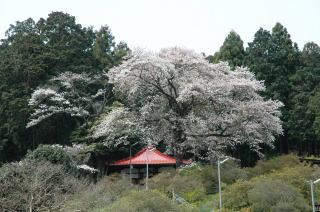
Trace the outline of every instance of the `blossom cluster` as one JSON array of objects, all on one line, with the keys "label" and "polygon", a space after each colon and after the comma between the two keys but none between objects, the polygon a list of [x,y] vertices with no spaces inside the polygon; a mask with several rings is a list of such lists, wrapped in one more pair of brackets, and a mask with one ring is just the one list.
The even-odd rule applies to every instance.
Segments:
[{"label": "blossom cluster", "polygon": [[[132,116],[138,126],[143,139],[147,142],[158,142],[163,141],[167,142],[168,151],[177,154],[182,154],[186,152],[197,154],[204,150],[208,153],[208,157],[222,153],[228,147],[233,147],[241,143],[247,143],[254,151],[259,151],[262,143],[272,146],[275,136],[282,133],[279,108],[283,105],[280,101],[266,100],[258,94],[265,89],[263,82],[256,80],[254,74],[244,67],[237,67],[233,71],[226,62],[211,65],[202,55],[190,50],[178,48],[163,49],[160,53],[140,52],[134,53],[131,58],[108,72],[107,76],[114,85],[114,90],[130,107],[126,110],[126,116]],[[100,128],[98,133],[100,134],[104,131],[109,133],[115,125],[115,120],[107,116],[105,121],[114,123]]]},{"label": "blossom cluster", "polygon": [[[27,124],[26,128],[32,127],[38,124],[44,120],[56,114],[63,113],[68,114],[72,116],[83,117],[90,115],[89,109],[92,104],[93,106],[93,101],[101,97],[106,92],[102,89],[100,89],[94,94],[89,93],[83,91],[89,84],[97,81],[97,76],[90,77],[84,73],[80,74],[69,72],[65,72],[50,80],[50,86],[37,88],[32,94],[29,100],[29,106],[32,107],[33,111]],[[97,102],[94,107],[97,107],[97,104],[101,105]]]},{"label": "blossom cluster", "polygon": [[85,164],[81,164],[83,165],[78,165],[77,168],[83,170],[93,173],[99,172],[100,171],[96,169],[89,166]]}]

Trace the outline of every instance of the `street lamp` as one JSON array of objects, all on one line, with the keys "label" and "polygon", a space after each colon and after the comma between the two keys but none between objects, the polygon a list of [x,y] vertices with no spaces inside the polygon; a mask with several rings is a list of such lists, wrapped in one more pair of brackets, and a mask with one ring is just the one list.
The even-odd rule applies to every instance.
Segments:
[{"label": "street lamp", "polygon": [[129,169],[130,183],[132,183],[132,166],[131,162],[132,156],[132,147],[138,144],[138,142],[137,142],[133,144],[130,143],[130,165]]},{"label": "street lamp", "polygon": [[155,149],[150,147],[151,146],[147,146],[146,153],[147,162],[146,167],[146,190],[148,190],[148,185],[149,171],[149,160],[148,153],[149,151],[153,151]]},{"label": "street lamp", "polygon": [[312,211],[315,212],[315,208],[314,195],[314,184],[319,183],[320,181],[320,179],[318,179],[314,181],[311,180],[309,181],[310,185],[311,193],[312,207]]},{"label": "street lamp", "polygon": [[220,161],[219,157],[218,159],[218,163],[217,161],[218,169],[218,175],[219,191],[219,205],[221,210],[222,208],[222,201],[221,190],[221,186],[220,171],[220,165],[227,161],[229,158],[227,158],[222,161]]}]

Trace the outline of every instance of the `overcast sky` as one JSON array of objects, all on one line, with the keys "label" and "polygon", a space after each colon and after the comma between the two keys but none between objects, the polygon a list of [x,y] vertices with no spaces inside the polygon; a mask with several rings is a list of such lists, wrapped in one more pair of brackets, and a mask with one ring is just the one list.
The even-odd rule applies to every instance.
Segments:
[{"label": "overcast sky", "polygon": [[212,54],[217,51],[230,31],[234,30],[239,34],[246,45],[253,40],[254,33],[261,27],[270,31],[277,21],[285,26],[290,34],[293,41],[298,43],[300,50],[306,42],[313,41],[320,44],[320,0],[50,0],[0,0],[0,38],[4,38],[6,29],[17,21],[22,21],[30,17],[36,21],[41,17],[46,18],[50,12],[55,11],[65,12],[76,17],[76,21],[83,26],[92,26],[97,30],[102,25],[108,24],[117,41],[123,40],[127,42],[130,48],[140,47],[156,51],[164,47],[177,46],[185,47],[208,54]]}]

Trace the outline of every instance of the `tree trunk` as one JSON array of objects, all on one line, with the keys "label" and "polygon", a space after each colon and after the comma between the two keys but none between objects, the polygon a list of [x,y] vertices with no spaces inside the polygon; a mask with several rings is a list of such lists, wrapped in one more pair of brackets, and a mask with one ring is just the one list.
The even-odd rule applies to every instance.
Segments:
[{"label": "tree trunk", "polygon": [[176,152],[175,152],[174,156],[176,160],[176,166],[179,167],[183,164],[183,160],[182,162],[183,158],[183,155]]},{"label": "tree trunk", "polygon": [[186,141],[186,137],[184,132],[182,128],[182,124],[178,121],[175,122],[175,127],[173,131],[174,139],[172,147],[173,147],[173,153],[176,160],[176,166],[178,167],[182,165],[183,164],[182,159],[183,161],[183,148],[180,146]]}]

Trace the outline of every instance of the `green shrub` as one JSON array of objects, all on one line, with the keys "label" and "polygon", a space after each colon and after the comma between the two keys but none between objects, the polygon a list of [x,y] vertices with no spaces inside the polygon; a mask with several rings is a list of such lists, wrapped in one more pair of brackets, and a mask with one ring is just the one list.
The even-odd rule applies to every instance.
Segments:
[{"label": "green shrub", "polygon": [[275,205],[276,206],[271,207],[270,211],[273,212],[298,212],[302,210],[297,209],[294,204],[286,202],[280,202]]},{"label": "green shrub", "polygon": [[65,202],[61,210],[61,211],[70,212],[74,211],[81,212],[98,210],[107,206],[113,203],[118,200],[125,195],[131,190],[136,189],[127,179],[123,179],[119,174],[114,174],[116,175],[107,176],[102,179],[96,184],[88,186],[86,189],[70,198],[67,202]]},{"label": "green shrub", "polygon": [[[200,165],[194,167],[183,170],[181,173],[182,176],[188,176],[192,178],[197,179],[202,182],[203,185],[207,194],[213,194],[217,192],[218,192],[217,187],[218,183],[217,166],[215,165]],[[221,167],[221,180],[223,183],[230,184],[234,183],[240,179],[244,179],[242,180],[248,179],[247,175],[247,171],[240,168],[238,164],[233,160],[228,160],[228,161],[224,163]]]},{"label": "green shrub", "polygon": [[287,155],[283,155],[267,160],[259,160],[254,168],[248,168],[244,169],[247,171],[249,177],[252,177],[270,173],[276,170],[278,170],[278,171],[286,167],[292,167],[296,166],[300,164],[298,156],[293,154],[289,154]]},{"label": "green shrub", "polygon": [[[301,165],[300,166],[290,167],[292,168],[286,167],[280,171],[274,172],[267,175],[266,178],[272,180],[278,180],[286,184],[292,185],[293,186],[299,189],[301,194],[303,194],[304,198],[309,198],[310,196],[310,185],[307,181],[311,179],[316,179],[320,178],[320,173],[317,173],[317,172],[319,168],[317,167],[312,167]],[[315,186],[316,192],[320,191],[318,187],[319,186]]]},{"label": "green shrub", "polygon": [[184,212],[199,211],[194,208],[186,206],[176,204],[171,200],[161,193],[153,190],[154,191],[132,191],[127,195],[116,202],[109,207],[99,210],[99,212],[115,212],[113,211],[122,212],[150,212],[154,211],[161,212]]},{"label": "green shrub", "polygon": [[250,202],[249,200],[248,193],[253,187],[252,183],[247,181],[241,181],[241,180],[229,186],[226,186],[225,190],[223,192],[223,204],[226,208],[234,210],[239,210],[242,208],[250,206]]},{"label": "green shrub", "polygon": [[201,202],[199,202],[198,206],[196,207],[198,207],[200,212],[212,212],[214,208],[214,207],[217,203],[217,201],[214,201],[214,199],[213,195],[207,195],[205,199]]},{"label": "green shrub", "polygon": [[248,174],[246,170],[240,168],[238,163],[236,161],[232,160],[229,160],[222,164],[221,166],[221,179],[224,183],[229,184],[235,183],[238,180],[247,180],[248,178]]},{"label": "green shrub", "polygon": [[250,207],[244,207],[246,208],[242,208],[237,212],[254,212],[254,210]]},{"label": "green shrub", "polygon": [[298,189],[290,185],[285,184],[279,181],[272,181],[268,179],[264,180],[258,180],[255,182],[253,187],[248,193],[249,200],[253,207],[254,211],[259,212],[270,211],[272,207],[277,207],[278,204],[286,203],[297,209],[297,211],[305,212],[308,208],[308,204],[301,194]]},{"label": "green shrub", "polygon": [[33,151],[28,152],[26,156],[27,159],[31,159],[41,161],[48,161],[54,164],[59,164],[63,165],[66,169],[71,169],[73,166],[72,159],[70,155],[61,147],[56,145],[39,145],[38,148]]},{"label": "green shrub", "polygon": [[199,175],[199,171],[196,175],[196,172],[180,174],[174,171],[172,172],[164,172],[157,175],[150,179],[149,184],[151,188],[156,189],[169,196],[173,191],[180,196],[181,196],[187,201],[194,204],[197,204],[202,201],[206,197],[206,193],[205,188],[202,182],[201,176]]}]

